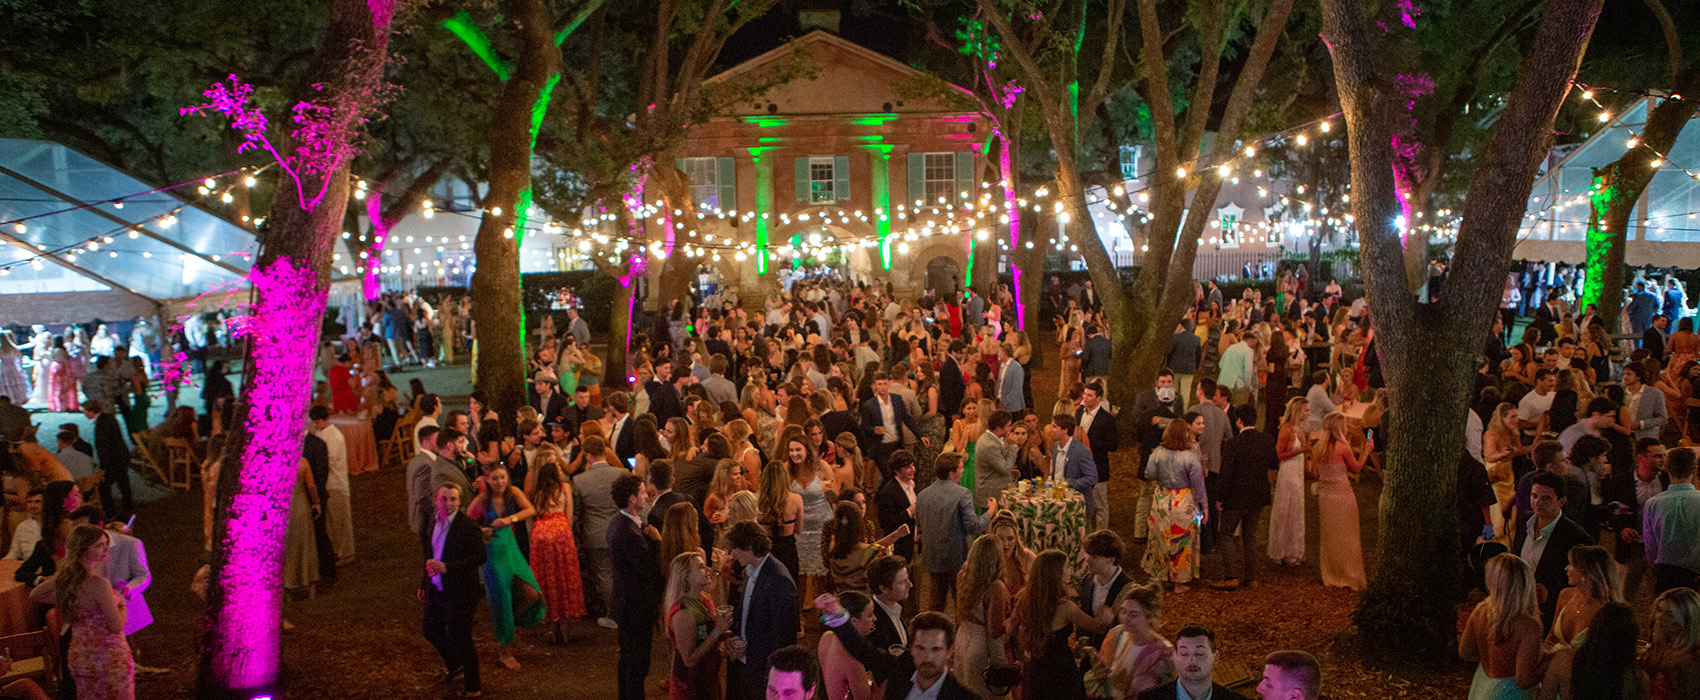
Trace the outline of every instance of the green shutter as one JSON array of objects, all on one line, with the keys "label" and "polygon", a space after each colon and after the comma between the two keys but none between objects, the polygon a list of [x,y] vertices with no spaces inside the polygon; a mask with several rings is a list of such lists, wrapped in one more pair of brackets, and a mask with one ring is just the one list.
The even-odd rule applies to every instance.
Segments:
[{"label": "green shutter", "polygon": [[810,188],[809,157],[795,157],[794,164],[795,197],[797,201],[807,203],[810,199]]},{"label": "green shutter", "polygon": [[736,210],[738,205],[736,195],[736,172],[734,159],[730,157],[717,157],[717,180],[719,200],[719,207],[725,211]]},{"label": "green shutter", "polygon": [[952,194],[954,199],[962,197],[962,193],[968,193],[967,201],[972,201],[974,192],[974,154],[970,152],[955,152],[955,190]]},{"label": "green shutter", "polygon": [[850,197],[850,175],[849,158],[845,156],[834,156],[834,174],[835,180],[834,191],[835,201],[848,201]]},{"label": "green shutter", "polygon": [[905,203],[913,205],[916,200],[924,198],[924,162],[925,154],[921,153],[908,153],[907,173],[908,187]]}]

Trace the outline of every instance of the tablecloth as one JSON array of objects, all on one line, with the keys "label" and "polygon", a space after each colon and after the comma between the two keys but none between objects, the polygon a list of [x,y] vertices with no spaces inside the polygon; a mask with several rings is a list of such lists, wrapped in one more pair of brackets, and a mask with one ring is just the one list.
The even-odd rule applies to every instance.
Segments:
[{"label": "tablecloth", "polygon": [[1061,490],[1061,499],[1055,496],[1057,490],[1041,488],[1022,494],[1019,484],[1002,492],[999,498],[1000,506],[1014,514],[1019,527],[1018,534],[1024,544],[1036,553],[1048,549],[1057,549],[1068,555],[1069,565],[1068,576],[1071,580],[1083,570],[1083,543],[1086,533],[1085,500],[1079,492],[1065,485]]},{"label": "tablecloth", "polygon": [[25,585],[14,580],[14,575],[24,562],[15,560],[0,560],[0,636],[6,636],[34,631],[40,628],[33,623],[32,611]]},{"label": "tablecloth", "polygon": [[331,423],[343,433],[347,450],[349,473],[351,475],[378,470],[380,466],[377,449],[377,444],[371,421],[365,419],[356,414],[338,414],[331,417]]}]

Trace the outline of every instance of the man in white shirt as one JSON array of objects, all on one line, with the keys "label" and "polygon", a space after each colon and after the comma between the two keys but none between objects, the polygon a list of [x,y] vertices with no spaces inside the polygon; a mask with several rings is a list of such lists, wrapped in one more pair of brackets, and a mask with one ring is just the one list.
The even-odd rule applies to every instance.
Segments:
[{"label": "man in white shirt", "polygon": [[315,405],[310,410],[309,418],[312,422],[314,434],[326,443],[330,469],[326,484],[326,527],[340,566],[350,564],[356,558],[352,520],[347,451],[345,438],[339,428],[331,424],[329,417],[329,409],[322,405]]},{"label": "man in white shirt", "polygon": [[34,487],[29,491],[26,501],[28,519],[21,521],[13,533],[12,546],[4,558],[18,561],[27,560],[33,552],[35,545],[41,538],[40,521],[42,514],[44,487]]},{"label": "man in white shirt", "polygon": [[1520,424],[1526,431],[1537,429],[1541,417],[1549,411],[1555,396],[1556,376],[1552,370],[1546,368],[1536,369],[1534,388],[1519,401],[1517,412]]}]

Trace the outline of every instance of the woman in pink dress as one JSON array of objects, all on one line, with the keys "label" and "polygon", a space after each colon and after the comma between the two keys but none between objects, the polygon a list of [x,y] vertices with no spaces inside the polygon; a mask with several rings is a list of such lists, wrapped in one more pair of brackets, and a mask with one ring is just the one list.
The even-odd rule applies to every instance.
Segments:
[{"label": "woman in pink dress", "polygon": [[47,402],[51,411],[60,412],[74,411],[78,409],[78,377],[74,369],[75,363],[66,346],[63,336],[54,338],[54,345],[48,377],[49,387]]},{"label": "woman in pink dress", "polygon": [[1362,590],[1366,585],[1359,533],[1359,509],[1350,478],[1362,469],[1372,445],[1367,440],[1361,452],[1353,452],[1347,434],[1347,418],[1343,413],[1333,412],[1324,419],[1324,437],[1318,441],[1312,459],[1319,467],[1319,506],[1321,530],[1321,575],[1325,585]]},{"label": "woman in pink dress", "polygon": [[132,700],[134,696],[134,665],[123,629],[125,625],[127,590],[115,590],[113,583],[102,576],[108,565],[110,538],[102,528],[86,524],[77,527],[67,540],[66,555],[53,580],[53,585],[37,587],[44,597],[50,594],[63,619],[70,623],[71,633],[66,659],[79,698],[86,700]]}]

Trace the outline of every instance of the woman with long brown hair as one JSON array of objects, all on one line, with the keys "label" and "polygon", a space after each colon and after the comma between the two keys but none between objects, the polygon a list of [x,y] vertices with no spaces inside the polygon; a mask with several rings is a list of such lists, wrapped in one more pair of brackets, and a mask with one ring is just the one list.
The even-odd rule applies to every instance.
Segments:
[{"label": "woman with long brown hair", "polygon": [[659,561],[672,561],[677,555],[689,552],[702,553],[701,548],[702,539],[698,527],[699,520],[697,511],[694,505],[688,502],[678,502],[669,507],[663,516],[663,522],[659,550]]},{"label": "woman with long brown hair", "polygon": [[774,461],[769,463],[761,470],[758,494],[758,513],[757,522],[767,530],[771,541],[771,554],[791,572],[799,571],[799,560],[797,534],[803,515],[804,506],[802,496],[790,490],[791,479],[785,462]]},{"label": "woman with long brown hair", "polygon": [[1030,571],[1025,589],[1018,596],[1007,627],[1015,660],[1024,666],[1022,696],[1031,700],[1082,700],[1086,698],[1083,677],[1070,645],[1070,639],[1077,632],[1102,635],[1108,628],[1083,610],[1075,603],[1075,596],[1064,578],[1068,556],[1059,550],[1047,549],[1037,556]]},{"label": "woman with long brown hair", "polygon": [[531,532],[530,564],[546,606],[543,624],[552,625],[555,643],[567,643],[566,622],[585,616],[586,610],[576,544],[573,531],[573,498],[564,471],[565,467],[558,448],[550,443],[544,443],[537,449],[536,466],[532,471],[534,486],[528,495],[538,515]]},{"label": "woman with long brown hair", "polygon": [[1199,576],[1199,526],[1208,519],[1207,499],[1202,462],[1195,440],[1195,425],[1204,422],[1201,414],[1189,413],[1181,419],[1170,421],[1164,431],[1162,443],[1153,450],[1147,462],[1144,476],[1154,482],[1154,492],[1148,521],[1151,538],[1144,555],[1143,566],[1152,579],[1173,585],[1175,592],[1184,592],[1189,589],[1185,584]]},{"label": "woman with long brown hair", "polygon": [[1004,663],[1006,620],[1010,605],[1010,594],[1001,578],[1002,561],[997,540],[993,535],[981,535],[972,543],[965,563],[958,574],[956,582],[956,630],[954,650],[953,670],[958,681],[982,698],[997,698],[1003,694],[993,694],[985,683],[984,672],[991,665]]}]

